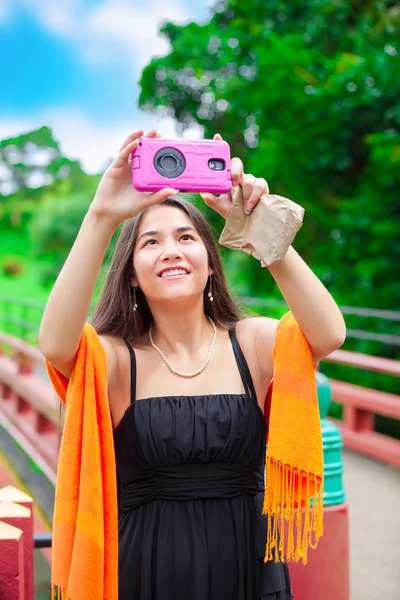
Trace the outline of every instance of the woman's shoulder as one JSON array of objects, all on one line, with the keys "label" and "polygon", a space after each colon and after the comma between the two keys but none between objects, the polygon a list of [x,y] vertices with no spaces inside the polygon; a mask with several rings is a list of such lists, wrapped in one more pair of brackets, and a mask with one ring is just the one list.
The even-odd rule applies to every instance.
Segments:
[{"label": "woman's shoulder", "polygon": [[238,336],[249,337],[253,338],[253,342],[259,335],[272,337],[275,340],[276,331],[279,320],[274,318],[259,316],[249,317],[240,320],[236,325],[236,331]]},{"label": "woman's shoulder", "polygon": [[118,338],[104,334],[100,334],[99,337],[100,342],[105,352],[106,357],[107,369],[107,375],[109,383],[112,383],[116,376],[118,355],[117,352],[118,342]]},{"label": "woman's shoulder", "polygon": [[134,340],[126,340],[120,337],[111,335],[103,334],[105,335],[99,335],[99,338],[106,351],[120,352],[121,349],[125,352],[130,345],[134,350],[142,350],[150,344],[146,342],[146,336],[144,335],[140,336]]},{"label": "woman's shoulder", "polygon": [[277,327],[280,320],[272,318],[259,316],[261,317],[248,317],[238,322],[236,326],[236,330],[238,341],[244,352],[246,357],[251,357],[256,360],[261,371],[263,378],[270,380],[273,372],[273,360],[272,353],[275,341]]},{"label": "woman's shoulder", "polygon": [[106,354],[108,378],[110,383],[117,380],[122,369],[125,370],[129,362],[129,355],[128,346],[130,346],[137,354],[147,350],[150,344],[146,342],[146,336],[140,336],[134,340],[130,341],[126,341],[121,337],[103,334],[98,336]]}]

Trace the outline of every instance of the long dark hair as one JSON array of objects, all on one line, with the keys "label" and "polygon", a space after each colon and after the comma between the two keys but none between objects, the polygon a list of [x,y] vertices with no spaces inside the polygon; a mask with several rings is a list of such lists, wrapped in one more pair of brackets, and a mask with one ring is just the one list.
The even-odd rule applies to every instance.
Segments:
[{"label": "long dark hair", "polygon": [[[148,329],[153,319],[146,299],[142,291],[137,286],[136,293],[137,310],[133,311],[133,289],[130,283],[133,273],[133,253],[142,219],[146,209],[137,216],[126,221],[119,236],[108,273],[92,320],[92,324],[99,335],[107,335],[119,337],[128,340],[133,343]],[[216,324],[228,329],[246,316],[236,305],[228,289],[215,237],[207,221],[201,212],[190,202],[178,196],[171,196],[160,204],[178,208],[187,214],[206,247],[209,264],[213,271],[213,303],[207,298],[208,284],[204,291],[204,306],[205,314],[211,317]]]}]

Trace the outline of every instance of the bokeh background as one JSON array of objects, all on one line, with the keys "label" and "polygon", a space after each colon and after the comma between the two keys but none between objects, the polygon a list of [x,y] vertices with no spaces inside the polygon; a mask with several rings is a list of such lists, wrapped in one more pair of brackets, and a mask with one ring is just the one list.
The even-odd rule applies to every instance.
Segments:
[{"label": "bokeh background", "polygon": [[[252,0],[180,0],[139,2],[135,0],[0,0],[0,295],[44,303],[71,246],[103,172],[129,132],[157,127],[164,137],[208,138],[218,131],[231,144],[232,154],[242,158],[246,171],[268,179],[271,191],[289,197],[306,208],[305,223],[293,244],[342,306],[398,310],[400,294],[400,147],[399,52],[400,12],[397,3],[388,1],[305,0],[291,2]],[[282,298],[273,281],[254,260],[239,252],[222,251],[231,287],[237,296],[253,298],[255,310],[275,313],[264,301]],[[396,358],[399,350],[399,325],[391,320],[346,314],[349,335],[344,348],[365,353]],[[378,374],[363,373],[363,385],[393,391],[398,383]],[[203,207],[218,236],[223,226],[222,219],[207,207]],[[326,366],[326,372],[339,377],[341,366]],[[198,196],[192,200],[203,206]]]},{"label": "bokeh background", "polygon": [[[208,138],[218,132],[231,144],[232,154],[243,159],[245,171],[267,178],[271,191],[294,200],[305,208],[305,221],[293,244],[344,310],[348,332],[344,349],[391,358],[399,358],[400,321],[372,310],[398,311],[400,294],[400,144],[399,53],[400,11],[398,3],[386,0],[185,0],[0,0],[0,328],[36,343],[41,310],[75,238],[101,176],[125,138],[132,130],[158,128],[164,138]],[[231,288],[253,311],[278,317],[285,310],[279,290],[266,270],[245,254],[221,249]],[[398,394],[397,378],[325,363],[321,368],[328,376]],[[22,331],[12,323],[12,312],[18,310],[18,300],[28,300],[39,309],[24,312],[25,321],[34,325]],[[375,429],[400,438],[398,421],[377,416]],[[221,218],[193,197],[208,217],[218,237],[223,225]],[[341,418],[341,406],[332,404],[331,415]]]}]

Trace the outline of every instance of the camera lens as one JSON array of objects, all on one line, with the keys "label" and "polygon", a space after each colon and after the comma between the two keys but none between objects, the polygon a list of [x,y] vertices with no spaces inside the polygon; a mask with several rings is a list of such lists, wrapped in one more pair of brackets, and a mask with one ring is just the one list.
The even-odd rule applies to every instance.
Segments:
[{"label": "camera lens", "polygon": [[164,177],[173,178],[180,176],[185,171],[186,163],[184,155],[179,150],[169,147],[167,148],[162,148],[154,155],[154,166],[157,172]]},{"label": "camera lens", "polygon": [[178,166],[178,161],[176,157],[170,154],[165,154],[167,155],[162,156],[160,160],[160,165],[163,169],[167,171],[172,172],[176,170]]}]

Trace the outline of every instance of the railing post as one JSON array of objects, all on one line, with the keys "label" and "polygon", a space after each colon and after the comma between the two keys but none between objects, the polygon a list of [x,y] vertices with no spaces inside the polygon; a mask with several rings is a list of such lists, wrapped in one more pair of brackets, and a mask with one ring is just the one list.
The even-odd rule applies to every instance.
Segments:
[{"label": "railing post", "polygon": [[[23,547],[23,573],[24,587],[23,600],[34,600],[34,584],[33,577],[34,573],[33,550],[33,502],[32,498],[12,486],[8,486],[5,488],[0,489],[0,521],[21,530],[23,533],[22,539]],[[3,596],[8,599],[9,596]]]},{"label": "railing post", "polygon": [[4,522],[0,521],[0,598],[10,600],[24,600],[24,561],[23,532],[19,529]]},{"label": "railing post", "polygon": [[29,309],[28,305],[24,304],[21,307],[21,338],[24,340],[28,339],[27,338],[27,330],[26,326],[28,313]]},{"label": "railing post", "polygon": [[356,432],[370,432],[374,431],[374,420],[375,422],[374,414],[364,410],[357,408],[353,406],[345,405],[343,408],[344,423],[351,431]]},{"label": "railing post", "polygon": [[21,352],[17,352],[15,358],[18,364],[18,371],[20,375],[31,375],[33,371],[33,360]]},{"label": "railing post", "polygon": [[324,457],[324,476],[325,480],[324,499],[324,533],[316,549],[309,552],[307,566],[300,563],[294,563],[290,565],[290,574],[294,597],[298,600],[350,600],[349,542],[349,532],[348,509],[342,483],[342,462],[341,453],[343,442],[338,428],[326,419],[332,395],[329,381],[327,377],[317,371],[316,376],[321,423]]}]

